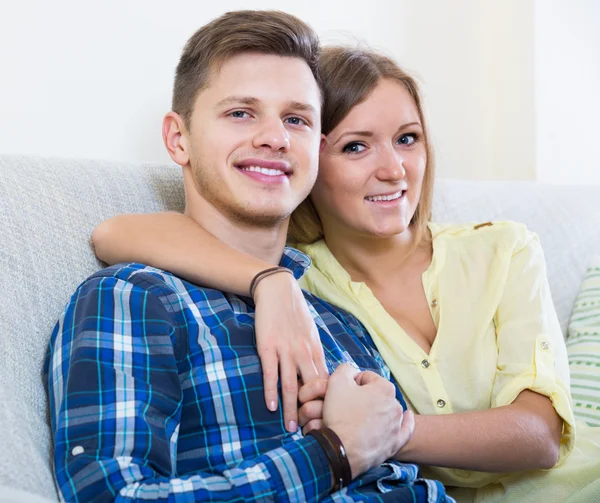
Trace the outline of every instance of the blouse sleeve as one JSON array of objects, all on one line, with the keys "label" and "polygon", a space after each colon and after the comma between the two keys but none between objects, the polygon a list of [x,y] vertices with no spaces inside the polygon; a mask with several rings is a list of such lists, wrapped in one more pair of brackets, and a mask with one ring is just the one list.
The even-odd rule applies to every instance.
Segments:
[{"label": "blouse sleeve", "polygon": [[568,360],[564,339],[551,297],[543,252],[537,235],[524,231],[524,238],[513,248],[506,279],[506,284],[497,309],[495,319],[498,351],[497,372],[492,393],[492,408],[511,404],[523,390],[529,389],[550,399],[557,413],[563,420],[563,430],[558,464],[562,463],[574,448],[575,428],[571,402]]}]

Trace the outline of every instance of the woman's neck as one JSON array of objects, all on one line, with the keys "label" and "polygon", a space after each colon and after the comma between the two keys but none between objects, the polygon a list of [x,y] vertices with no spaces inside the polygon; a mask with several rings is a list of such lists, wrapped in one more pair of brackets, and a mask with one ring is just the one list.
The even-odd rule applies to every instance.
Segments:
[{"label": "woman's neck", "polygon": [[369,236],[351,235],[338,229],[334,232],[325,233],[325,241],[329,249],[341,265],[350,275],[353,281],[362,282],[369,284],[383,284],[392,277],[397,277],[410,262],[410,258],[423,247],[415,245],[415,232],[411,226],[403,232],[388,238],[381,238]]}]

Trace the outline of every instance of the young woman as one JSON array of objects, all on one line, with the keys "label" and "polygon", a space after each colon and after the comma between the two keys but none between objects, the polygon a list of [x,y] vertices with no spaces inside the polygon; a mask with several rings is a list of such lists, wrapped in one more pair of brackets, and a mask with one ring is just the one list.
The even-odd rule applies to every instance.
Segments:
[{"label": "young woman", "polygon": [[[319,296],[352,312],[364,323],[405,394],[411,408],[417,413],[414,434],[399,455],[404,459],[422,463],[428,475],[447,484],[459,501],[592,501],[592,495],[600,494],[600,432],[574,421],[570,403],[569,374],[565,346],[550,296],[542,250],[537,237],[518,224],[509,222],[472,225],[441,225],[430,222],[433,181],[433,161],[417,84],[390,59],[369,52],[339,47],[325,49],[321,62],[325,92],[319,177],[309,199],[294,213],[290,226],[290,241],[313,258],[313,266],[300,284]],[[247,295],[254,274],[273,266],[227,248],[182,214],[122,215],[104,223],[93,234],[98,256],[109,263],[134,260],[161,267],[196,282]],[[288,274],[277,274],[264,279],[255,290],[257,342],[266,377],[266,401],[271,408],[275,407],[277,367],[286,395],[296,399],[296,372],[303,377],[301,424],[318,420],[325,379],[312,379],[323,372],[324,358],[298,285]],[[285,414],[295,417],[289,403],[284,403]]]}]

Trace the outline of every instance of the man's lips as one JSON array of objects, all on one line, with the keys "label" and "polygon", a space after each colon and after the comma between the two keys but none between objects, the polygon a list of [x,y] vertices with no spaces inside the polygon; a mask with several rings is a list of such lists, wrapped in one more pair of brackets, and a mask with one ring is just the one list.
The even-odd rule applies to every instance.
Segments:
[{"label": "man's lips", "polygon": [[235,163],[235,167],[243,171],[263,172],[263,174],[276,176],[277,174],[282,175],[290,176],[293,171],[289,163],[282,161],[273,161],[257,158],[249,158]]}]

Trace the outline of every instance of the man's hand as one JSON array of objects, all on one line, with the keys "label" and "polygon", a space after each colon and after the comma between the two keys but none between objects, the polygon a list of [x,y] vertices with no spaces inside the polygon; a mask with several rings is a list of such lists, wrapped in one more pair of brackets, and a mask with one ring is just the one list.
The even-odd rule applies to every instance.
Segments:
[{"label": "man's hand", "polygon": [[340,438],[346,450],[351,467],[353,478],[393,457],[396,452],[408,441],[414,430],[414,414],[410,411],[404,412],[402,407],[395,397],[395,387],[391,382],[372,372],[367,371],[359,373],[346,363],[338,367],[328,380],[323,405],[323,425],[332,429]]},{"label": "man's hand", "polygon": [[298,396],[298,401],[302,404],[299,410],[299,424],[302,428],[305,435],[312,429],[318,429],[322,427],[323,407],[323,401],[327,390],[328,378],[322,378],[320,377],[306,383],[300,388]]},{"label": "man's hand", "polygon": [[278,402],[277,383],[280,375],[282,393],[284,420],[287,430],[291,432],[297,431],[298,425],[297,407],[298,397],[298,375],[306,383],[318,377],[327,377],[328,373],[323,350],[318,331],[306,301],[296,280],[289,274],[281,273],[269,276],[260,281],[256,288],[255,295],[256,312],[255,317],[256,343],[263,371],[266,406],[273,412],[277,409]]}]

